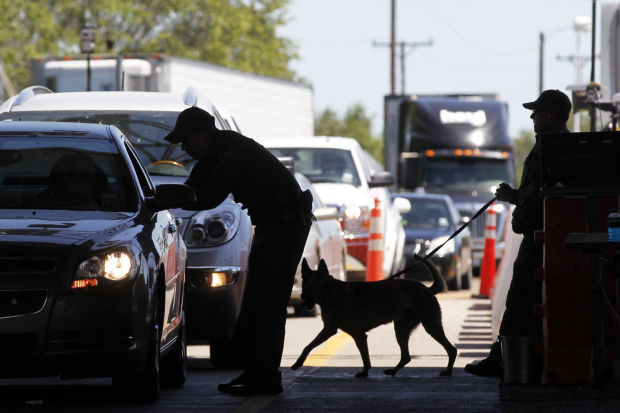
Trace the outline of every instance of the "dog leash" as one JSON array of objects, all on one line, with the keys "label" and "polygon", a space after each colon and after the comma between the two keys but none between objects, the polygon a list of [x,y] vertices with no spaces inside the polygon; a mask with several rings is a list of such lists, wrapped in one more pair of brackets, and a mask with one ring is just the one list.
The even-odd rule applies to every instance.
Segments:
[{"label": "dog leash", "polygon": [[462,231],[473,221],[477,218],[490,206],[496,201],[496,197],[494,197],[489,201],[482,207],[472,216],[470,220],[465,223],[460,227],[444,242],[420,260],[413,264],[387,277],[388,279],[395,278],[403,274],[425,261],[432,256],[439,250],[448,242],[452,239]]}]

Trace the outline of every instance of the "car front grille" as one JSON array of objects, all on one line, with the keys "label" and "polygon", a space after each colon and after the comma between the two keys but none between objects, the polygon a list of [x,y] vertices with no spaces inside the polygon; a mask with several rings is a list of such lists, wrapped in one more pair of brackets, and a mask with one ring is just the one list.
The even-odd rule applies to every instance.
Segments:
[{"label": "car front grille", "polygon": [[45,304],[47,297],[47,290],[5,290],[0,292],[0,317],[7,317],[33,313],[41,310]]},{"label": "car front grille", "polygon": [[0,357],[4,357],[25,356],[33,354],[35,351],[37,343],[37,335],[34,333],[19,333],[15,334],[0,334]]},{"label": "car front grille", "polygon": [[47,354],[63,353],[88,352],[106,350],[116,350],[123,351],[131,348],[135,346],[136,340],[131,331],[119,329],[117,330],[72,331],[56,332],[50,332],[48,336],[48,343],[45,350]]},{"label": "car front grille", "polygon": [[29,257],[9,255],[9,253],[2,251],[0,254],[0,276],[5,275],[38,274],[52,274],[57,271],[59,264],[59,259],[56,257]]}]

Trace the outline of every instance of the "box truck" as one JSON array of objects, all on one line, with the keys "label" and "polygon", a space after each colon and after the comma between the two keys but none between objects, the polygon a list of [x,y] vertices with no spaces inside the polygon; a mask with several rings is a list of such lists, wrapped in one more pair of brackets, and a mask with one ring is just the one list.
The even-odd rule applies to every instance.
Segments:
[{"label": "box truck", "polygon": [[40,58],[32,59],[31,84],[43,85],[56,92],[121,90],[130,91],[152,91],[182,93],[190,87],[207,96],[220,107],[224,107],[233,114],[243,133],[249,137],[283,136],[310,136],[314,134],[314,98],[312,85],[244,72],[205,62],[161,54],[136,54],[132,55],[86,55]]}]

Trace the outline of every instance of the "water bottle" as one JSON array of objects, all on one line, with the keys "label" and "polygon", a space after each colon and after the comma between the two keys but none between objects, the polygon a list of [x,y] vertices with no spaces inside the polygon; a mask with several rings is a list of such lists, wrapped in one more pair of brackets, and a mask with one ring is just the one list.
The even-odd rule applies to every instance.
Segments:
[{"label": "water bottle", "polygon": [[607,219],[608,225],[608,238],[609,242],[620,242],[620,214],[617,209],[612,209],[609,214]]}]

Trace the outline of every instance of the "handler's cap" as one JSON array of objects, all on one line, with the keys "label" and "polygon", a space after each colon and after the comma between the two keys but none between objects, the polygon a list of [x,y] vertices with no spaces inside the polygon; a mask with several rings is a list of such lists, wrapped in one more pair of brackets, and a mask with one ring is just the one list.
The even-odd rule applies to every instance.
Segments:
[{"label": "handler's cap", "polygon": [[180,112],[177,118],[174,129],[163,139],[172,143],[180,143],[185,136],[201,131],[210,130],[215,128],[215,118],[206,111],[198,107],[192,106]]},{"label": "handler's cap", "polygon": [[535,101],[531,102],[523,103],[523,107],[532,110],[547,110],[568,116],[572,107],[571,102],[568,96],[559,90],[544,90]]}]

